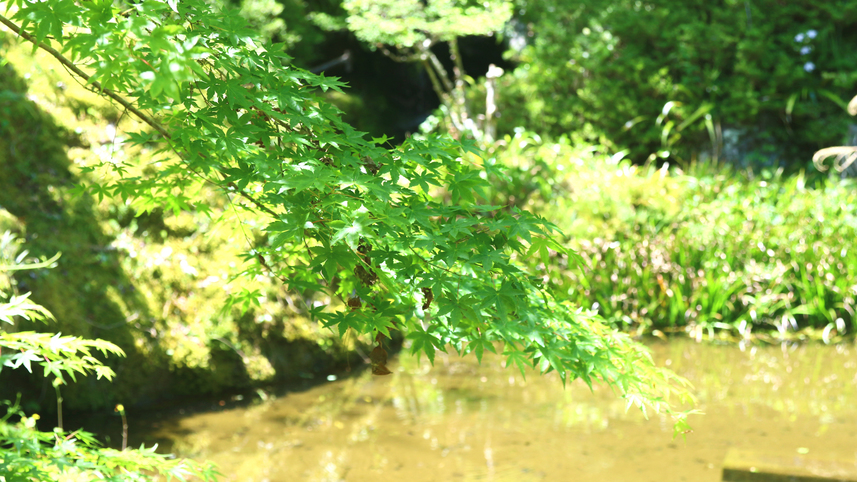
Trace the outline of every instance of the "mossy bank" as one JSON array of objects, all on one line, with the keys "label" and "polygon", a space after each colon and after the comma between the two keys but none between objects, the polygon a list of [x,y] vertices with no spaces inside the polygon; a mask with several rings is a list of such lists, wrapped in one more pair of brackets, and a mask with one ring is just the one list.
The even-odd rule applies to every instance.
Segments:
[{"label": "mossy bank", "polygon": [[[238,253],[265,234],[257,230],[254,218],[242,210],[238,201],[206,192],[211,210],[207,213],[161,210],[138,216],[135,206],[90,192],[79,194],[80,186],[88,186],[91,180],[118,172],[91,168],[105,161],[120,168],[125,158],[142,155],[157,163],[154,150],[125,148],[124,133],[139,127],[133,118],[80,85],[46,54],[32,52],[7,32],[0,32],[0,232],[13,231],[33,257],[62,253],[57,269],[28,272],[14,279],[19,292],[33,291],[32,298],[55,314],[55,323],[13,327],[105,339],[119,345],[128,357],[107,360],[119,375],[112,384],[89,377],[64,389],[64,403],[67,408],[83,410],[150,402],[183,395],[202,395],[292,379],[313,377],[346,365],[350,351],[337,335],[308,321],[302,314],[314,298],[295,298],[262,272],[250,280],[236,276],[247,268]],[[55,401],[45,393],[39,374],[2,386],[5,392],[23,391],[35,410],[50,410]],[[255,293],[256,305],[226,309],[229,293],[244,291]]]}]

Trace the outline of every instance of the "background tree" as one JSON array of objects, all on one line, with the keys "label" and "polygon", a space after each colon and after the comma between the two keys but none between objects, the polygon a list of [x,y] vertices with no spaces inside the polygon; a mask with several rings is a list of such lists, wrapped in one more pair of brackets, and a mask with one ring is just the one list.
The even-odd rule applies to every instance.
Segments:
[{"label": "background tree", "polygon": [[501,118],[499,129],[505,134],[520,126],[544,135],[557,136],[574,132],[577,137],[589,142],[630,150],[630,157],[640,163],[657,151],[687,161],[702,155],[753,165],[793,164],[803,168],[816,149],[839,143],[850,122],[843,108],[853,89],[855,51],[839,47],[855,43],[852,25],[857,15],[857,2],[751,1],[728,0],[723,2],[607,0],[581,2],[570,7],[566,2],[551,0],[524,0],[517,2],[518,28],[512,36],[518,48],[508,52],[522,66],[501,80],[500,110],[517,114]]},{"label": "background tree", "polygon": [[[347,17],[339,18],[324,14],[314,14],[315,22],[329,29],[346,28],[373,49],[379,49],[387,56],[399,62],[418,62],[422,64],[441,103],[441,111],[449,123],[449,130],[456,136],[461,135],[480,140],[493,140],[492,117],[496,109],[488,106],[485,115],[477,115],[472,102],[467,95],[467,86],[472,86],[477,82],[466,73],[458,43],[462,36],[492,36],[502,31],[512,15],[512,2],[507,0],[493,0],[482,2],[455,0],[431,0],[426,2],[419,0],[345,0],[342,5]],[[443,42],[449,47],[449,61],[445,62],[436,54],[436,45]],[[493,88],[493,80],[503,72],[495,68],[489,72],[489,88]],[[487,102],[493,104],[493,90]]]}]

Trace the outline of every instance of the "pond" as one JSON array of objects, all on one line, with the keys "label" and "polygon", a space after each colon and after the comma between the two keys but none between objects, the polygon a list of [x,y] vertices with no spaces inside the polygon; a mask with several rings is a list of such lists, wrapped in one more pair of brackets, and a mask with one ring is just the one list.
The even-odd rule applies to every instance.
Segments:
[{"label": "pond", "polygon": [[564,389],[555,374],[521,376],[520,371],[504,368],[502,358],[486,356],[480,367],[473,358],[439,354],[434,367],[405,354],[391,361],[392,376],[377,377],[365,369],[348,377],[281,394],[259,403],[224,399],[203,410],[153,414],[136,420],[132,427],[133,439],[161,446],[182,456],[212,460],[219,465],[226,481],[364,481],[387,480],[426,481],[558,481],[720,481],[722,462],[729,448],[772,451],[785,455],[801,453],[857,464],[857,351],[853,345],[782,345],[740,349],[680,339],[649,344],[657,361],[692,381],[704,415],[691,417],[693,432],[673,440],[671,420],[653,413],[646,420],[638,409],[625,410],[625,403],[604,386],[591,391],[579,381]]}]

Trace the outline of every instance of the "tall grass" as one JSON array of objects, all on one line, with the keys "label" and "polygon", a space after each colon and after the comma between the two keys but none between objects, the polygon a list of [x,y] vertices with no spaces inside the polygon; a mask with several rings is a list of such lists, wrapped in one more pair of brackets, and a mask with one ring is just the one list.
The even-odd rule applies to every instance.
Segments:
[{"label": "tall grass", "polygon": [[609,157],[591,150],[574,148],[568,142],[546,143],[521,133],[497,154],[500,160],[510,166],[507,180],[498,180],[494,201],[523,205],[552,220],[570,236],[567,242],[577,249],[587,264],[583,270],[574,269],[556,257],[546,267],[538,260],[529,260],[545,273],[545,281],[567,294],[572,301],[598,310],[606,319],[637,332],[686,330],[697,338],[719,334],[749,337],[754,330],[778,337],[793,337],[796,330],[816,331],[826,339],[857,331],[854,311],[857,288],[857,232],[857,184],[821,175],[809,182],[804,174],[786,176],[780,171],[738,172],[725,167],[699,164],[686,170],[635,166],[617,156]]}]

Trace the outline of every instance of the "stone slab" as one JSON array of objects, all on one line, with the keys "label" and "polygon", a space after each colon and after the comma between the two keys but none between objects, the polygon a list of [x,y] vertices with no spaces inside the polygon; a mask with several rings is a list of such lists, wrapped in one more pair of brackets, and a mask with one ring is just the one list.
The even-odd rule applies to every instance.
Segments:
[{"label": "stone slab", "polygon": [[798,454],[791,455],[771,454],[754,451],[735,449],[730,449],[724,462],[722,478],[724,482],[857,482],[857,460],[836,460]]}]

